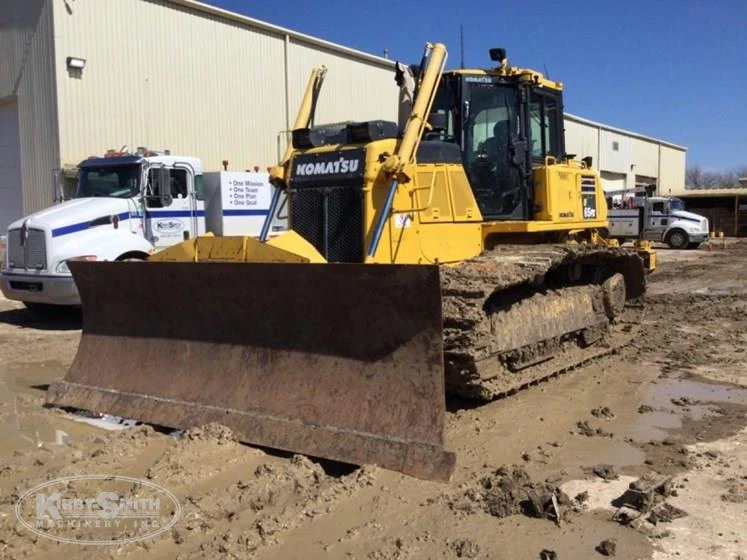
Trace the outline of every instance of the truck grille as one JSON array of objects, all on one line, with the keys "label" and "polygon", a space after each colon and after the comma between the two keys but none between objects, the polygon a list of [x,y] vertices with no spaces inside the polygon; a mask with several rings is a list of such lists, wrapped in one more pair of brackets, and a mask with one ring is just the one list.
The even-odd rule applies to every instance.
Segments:
[{"label": "truck grille", "polygon": [[292,192],[290,221],[292,229],[308,241],[330,262],[359,263],[363,261],[363,229],[362,192],[360,186],[326,187],[308,187]]},{"label": "truck grille", "polygon": [[46,240],[44,231],[36,229],[29,229],[25,243],[21,245],[21,230],[16,229],[8,231],[8,243],[7,247],[8,257],[8,261],[10,268],[22,268],[40,270],[46,269]]},{"label": "truck grille", "polygon": [[20,241],[20,230],[16,229],[8,231],[7,247],[8,261],[10,268],[24,268],[25,260],[23,254],[23,248]]}]

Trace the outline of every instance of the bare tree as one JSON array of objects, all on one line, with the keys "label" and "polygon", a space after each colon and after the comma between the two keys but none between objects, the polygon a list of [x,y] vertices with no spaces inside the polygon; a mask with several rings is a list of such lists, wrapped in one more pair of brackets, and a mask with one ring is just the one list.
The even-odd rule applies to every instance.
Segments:
[{"label": "bare tree", "polygon": [[696,164],[686,169],[686,189],[732,188],[739,186],[739,177],[747,177],[747,166],[741,166],[730,171],[722,172],[705,170]]},{"label": "bare tree", "polygon": [[697,165],[694,165],[687,168],[686,173],[686,188],[693,189],[702,188],[703,175],[703,171],[701,167]]}]

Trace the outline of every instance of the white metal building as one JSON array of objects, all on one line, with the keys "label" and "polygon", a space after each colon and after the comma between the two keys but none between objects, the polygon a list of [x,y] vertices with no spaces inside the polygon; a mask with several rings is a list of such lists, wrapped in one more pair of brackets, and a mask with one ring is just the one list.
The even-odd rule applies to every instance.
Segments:
[{"label": "white metal building", "polygon": [[[264,168],[278,160],[312,66],[323,64],[329,69],[317,113],[318,122],[397,118],[397,93],[391,61],[190,0],[0,0],[0,230],[17,218],[50,205],[55,201],[55,176],[67,176],[66,193],[73,191],[75,166],[84,158],[126,145],[133,150],[139,146],[202,158],[205,170],[217,170],[226,159],[230,169]],[[664,186],[684,183],[684,148],[568,115],[568,151],[593,157],[607,184],[616,187],[643,181]]]},{"label": "white metal building", "polygon": [[580,158],[591,156],[594,168],[599,169],[605,190],[619,190],[654,184],[657,186],[657,193],[663,195],[674,194],[685,188],[686,148],[663,140],[616,128],[566,113],[565,117],[566,139],[566,152],[575,154]]},{"label": "white metal building", "polygon": [[219,170],[224,159],[232,170],[275,164],[286,139],[282,132],[291,127],[312,66],[323,64],[329,69],[316,115],[320,121],[334,122],[348,119],[353,112],[358,119],[397,117],[397,95],[390,61],[189,0],[0,0],[0,230],[13,220],[54,203],[53,170],[73,168],[84,158],[126,145],[133,150],[139,146],[202,158],[206,170]]}]

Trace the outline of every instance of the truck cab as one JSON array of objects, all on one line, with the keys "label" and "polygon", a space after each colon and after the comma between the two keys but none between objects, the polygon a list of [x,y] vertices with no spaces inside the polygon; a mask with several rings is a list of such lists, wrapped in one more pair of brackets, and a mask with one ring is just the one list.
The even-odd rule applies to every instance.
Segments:
[{"label": "truck cab", "polygon": [[0,289],[8,299],[22,301],[31,307],[37,304],[76,305],[80,303],[78,293],[67,265],[69,259],[104,260],[143,260],[156,250],[169,246],[205,232],[204,208],[202,163],[195,157],[175,156],[148,151],[135,154],[109,151],[104,157],[91,157],[80,163],[79,179],[75,198],[27,216],[10,224],[8,228],[6,255],[0,273]]},{"label": "truck cab", "polygon": [[[269,214],[271,191],[267,173],[223,171],[204,173],[199,158],[140,150],[137,154],[109,151],[102,157],[92,157],[81,162],[76,197],[11,223],[8,229],[6,254],[0,270],[0,289],[6,298],[22,302],[29,307],[42,307],[48,305],[80,305],[80,298],[67,262],[72,259],[105,261],[145,260],[153,253],[210,231],[219,235],[232,234],[258,235]],[[269,236],[274,236],[286,229],[285,201],[268,221]]]},{"label": "truck cab", "polygon": [[267,219],[269,235],[274,236],[287,229],[284,198],[268,221],[271,193],[268,173],[235,171],[203,172],[201,160],[194,157],[173,155],[145,150],[134,153],[108,151],[103,157],[91,157],[80,163],[76,197],[13,222],[8,228],[6,254],[0,270],[0,289],[6,298],[22,302],[29,307],[42,307],[48,305],[80,305],[80,298],[67,262],[72,259],[99,261],[145,260],[153,253],[210,231],[218,235],[238,234],[258,236]]}]

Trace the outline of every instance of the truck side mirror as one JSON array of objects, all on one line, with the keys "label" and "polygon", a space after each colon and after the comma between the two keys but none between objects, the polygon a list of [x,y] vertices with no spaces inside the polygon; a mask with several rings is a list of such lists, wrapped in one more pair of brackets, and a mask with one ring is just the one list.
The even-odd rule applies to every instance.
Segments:
[{"label": "truck side mirror", "polygon": [[159,167],[158,172],[159,196],[162,206],[166,207],[171,205],[173,201],[173,197],[171,193],[170,182],[170,170],[165,167]]},{"label": "truck side mirror", "polygon": [[64,202],[64,179],[63,174],[61,169],[54,169],[52,173],[53,175],[54,202]]}]

